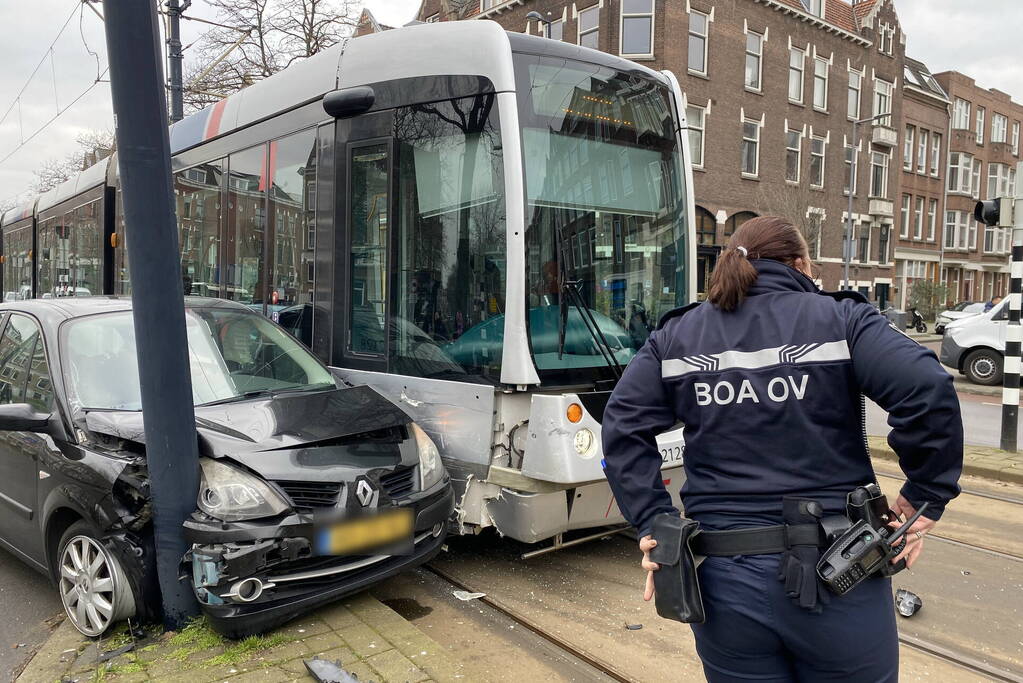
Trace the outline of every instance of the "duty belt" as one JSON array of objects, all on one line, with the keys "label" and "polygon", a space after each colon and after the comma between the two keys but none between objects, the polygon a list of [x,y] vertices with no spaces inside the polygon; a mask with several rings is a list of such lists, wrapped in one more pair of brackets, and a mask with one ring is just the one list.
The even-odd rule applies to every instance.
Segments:
[{"label": "duty belt", "polygon": [[782,553],[794,546],[799,545],[822,547],[827,545],[819,524],[806,524],[751,527],[733,530],[719,531],[702,530],[692,538],[691,550],[697,555],[718,556],[755,555]]}]

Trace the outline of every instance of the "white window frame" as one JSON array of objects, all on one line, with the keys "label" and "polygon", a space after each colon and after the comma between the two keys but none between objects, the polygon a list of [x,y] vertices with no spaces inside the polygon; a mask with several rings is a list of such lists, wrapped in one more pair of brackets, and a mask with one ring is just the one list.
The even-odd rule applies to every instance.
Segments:
[{"label": "white window frame", "polygon": [[[805,69],[807,49],[790,44],[790,56],[788,74],[788,101],[800,104],[804,104],[805,92]],[[795,71],[799,72],[799,98],[792,98],[792,79]],[[792,60],[797,51],[800,56],[800,62],[798,67],[794,66]]]},{"label": "white window frame", "polygon": [[946,212],[944,235],[943,242],[943,248],[947,250],[957,249],[957,222],[956,211],[948,210]]},{"label": "white window frame", "polygon": [[[803,131],[786,128],[786,143],[785,178],[786,182],[797,186],[801,180],[802,146]],[[794,151],[796,155],[796,178],[792,179],[788,177],[788,160],[789,154]],[[796,135],[796,147],[790,146],[790,136]]]},{"label": "white window frame", "polygon": [[935,178],[939,177],[941,164],[941,146],[943,135],[935,131],[931,136],[931,164],[930,175]]},{"label": "white window frame", "polygon": [[1012,154],[1015,156],[1019,156],[1020,137],[1020,129],[1021,123],[1018,121],[1013,121],[1011,139]]},{"label": "white window frame", "polygon": [[[766,33],[763,34],[746,28],[744,31],[745,40],[744,61],[743,69],[744,89],[755,92],[762,92],[763,88],[763,61],[764,45],[766,42]],[[757,60],[756,85],[752,85],[746,82],[746,72],[751,56]],[[751,52],[749,48],[750,35],[756,36],[759,40],[759,52]]]},{"label": "white window frame", "polygon": [[[745,154],[741,152],[740,167],[740,172],[742,177],[747,178],[759,178],[759,159],[760,159],[763,119],[751,119],[743,115],[741,120],[742,124],[740,150],[743,151],[743,144],[751,139],[756,145],[755,164],[755,168],[752,173],[745,171],[742,167],[745,160]],[[746,138],[746,124],[751,124],[755,126],[756,134],[756,138]]]},{"label": "white window frame", "polygon": [[[619,50],[619,54],[634,59],[654,59],[655,11],[656,0],[649,0],[651,9],[647,12],[635,12],[627,13],[625,10],[625,2],[620,0]],[[644,53],[628,53],[624,52],[624,28],[626,20],[632,18],[649,18],[650,22],[649,51]]]},{"label": "white window frame", "polygon": [[911,171],[913,167],[913,163],[915,148],[915,134],[916,128],[912,125],[906,125],[904,133],[904,139],[903,152],[904,156],[903,163],[903,169],[907,171]]},{"label": "white window frame", "polygon": [[936,216],[938,204],[938,199],[930,198],[928,205],[928,230],[927,241],[931,242],[935,242],[936,236]]},{"label": "white window frame", "polygon": [[[855,164],[856,173],[853,173],[854,163],[854,157],[858,157],[859,147],[848,144],[847,138],[843,147],[845,172],[843,180],[843,196],[849,196],[850,192],[855,196],[857,189],[857,182],[859,171],[859,163]],[[848,179],[850,187],[846,188],[846,182]]]},{"label": "white window frame", "polygon": [[[887,199],[889,186],[890,164],[890,153],[873,151],[871,155],[871,168],[869,196],[876,198]],[[883,169],[882,182],[881,192],[875,192],[874,181],[874,171],[875,167],[879,167]],[[883,162],[880,164],[874,163],[879,159]]]},{"label": "white window frame", "polygon": [[975,133],[976,143],[983,146],[985,137],[984,134],[986,111],[984,107],[977,106],[976,111],[976,122]]},{"label": "white window frame", "polygon": [[902,198],[901,216],[900,237],[902,239],[908,239],[909,235],[909,225],[911,217],[912,203],[912,195],[903,193]]},{"label": "white window frame", "polygon": [[921,196],[917,196],[915,199],[915,208],[913,239],[916,240],[923,240],[924,212],[926,207],[925,202],[925,198]]},{"label": "white window frame", "polygon": [[[810,159],[810,186],[815,189],[821,189],[825,186],[826,172],[826,165],[827,137],[823,136],[811,136]],[[820,184],[816,183],[812,173],[813,163],[815,157],[820,157]],[[817,154],[814,150],[816,143],[820,143],[820,154]]]},{"label": "white window frame", "polygon": [[987,192],[988,198],[994,198],[1000,196],[999,194],[1000,172],[1003,165],[998,163],[991,162],[988,164],[987,185]]},{"label": "white window frame", "polygon": [[929,131],[925,129],[918,129],[917,133],[918,137],[917,145],[916,172],[921,175],[927,175],[927,165],[929,146]]},{"label": "white window frame", "polygon": [[984,239],[982,249],[983,253],[988,254],[992,254],[997,253],[1000,247],[1000,238],[997,233],[1001,231],[995,226],[989,226],[985,225],[984,234]]},{"label": "white window frame", "polygon": [[[829,86],[830,75],[831,59],[814,54],[813,63],[813,81],[812,106],[815,110],[827,113],[828,108]],[[819,91],[818,86],[822,83],[823,93],[823,105],[818,105],[818,95]],[[822,64],[824,70],[822,79],[818,74],[818,69]]]},{"label": "white window frame", "polygon": [[[847,92],[847,118],[850,120],[859,120],[860,114],[862,99],[862,92],[864,76],[864,72],[849,68],[849,80]],[[851,111],[850,101],[852,98],[852,93],[855,93],[855,110]],[[857,81],[857,85],[853,87],[853,79],[855,75]]]},{"label": "white window frame", "polygon": [[709,73],[709,35],[710,25],[713,20],[713,13],[710,14],[690,9],[689,16],[698,15],[704,18],[705,33],[701,34],[693,30],[691,19],[688,25],[687,60],[688,62],[689,49],[689,45],[694,35],[703,39],[703,70],[693,69],[691,63],[687,65],[688,72],[706,77]]},{"label": "white window frame", "polygon": [[1008,117],[997,112],[993,112],[991,122],[991,141],[994,143],[1006,143],[1008,132]]},{"label": "white window frame", "polygon": [[952,128],[958,130],[970,130],[972,126],[971,113],[972,102],[957,97],[954,102],[953,109],[953,113]]},{"label": "white window frame", "polygon": [[440,18],[440,17],[439,13],[436,13],[424,19],[426,23],[435,23],[439,22]]},{"label": "white window frame", "polygon": [[[577,36],[577,45],[582,46],[582,39],[584,35],[589,35],[592,33],[597,33],[597,43],[599,47],[600,16],[601,4],[599,1],[592,5],[576,12]],[[597,16],[595,27],[590,29],[583,30],[581,27],[582,22],[581,19],[583,15],[590,12],[595,12]]]},{"label": "white window frame", "polygon": [[[706,141],[706,119],[709,108],[687,103],[686,108],[687,127],[690,133],[690,138],[693,131],[698,132],[701,142],[699,159],[697,160],[695,156],[691,159],[693,167],[701,169],[704,168]],[[699,125],[694,125],[694,120],[689,115],[689,110],[697,110],[700,112],[699,121]],[[690,152],[692,155],[692,144],[690,141]]]},{"label": "white window frame", "polygon": [[973,171],[973,155],[967,153],[957,152],[953,152],[949,154],[949,168],[947,190],[950,194],[959,194],[969,196],[973,193],[972,185]]},{"label": "white window frame", "polygon": [[967,212],[962,212],[966,219],[969,237],[969,243],[967,248],[972,251],[975,251],[977,247],[977,224]]},{"label": "white window frame", "polygon": [[874,90],[873,113],[875,117],[886,115],[884,119],[877,119],[877,124],[891,127],[892,100],[894,84],[875,76],[874,81]]},{"label": "white window frame", "polygon": [[825,3],[824,5],[824,0],[801,0],[801,3],[805,11],[813,16],[823,18]]},{"label": "white window frame", "polygon": [[976,199],[980,199],[982,196],[981,188],[983,175],[983,163],[981,159],[974,157],[973,161],[972,176],[972,196]]}]

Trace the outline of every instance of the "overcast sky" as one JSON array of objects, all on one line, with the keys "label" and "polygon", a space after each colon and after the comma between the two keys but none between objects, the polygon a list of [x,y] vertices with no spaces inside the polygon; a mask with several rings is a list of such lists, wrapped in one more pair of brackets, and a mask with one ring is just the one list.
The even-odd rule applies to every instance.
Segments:
[{"label": "overcast sky", "polygon": [[[74,149],[76,136],[82,132],[112,127],[108,84],[100,83],[37,136],[4,161],[21,143],[90,86],[107,64],[101,21],[77,0],[33,0],[30,11],[21,3],[0,1],[0,26],[4,26],[4,39],[0,46],[0,118],[6,113],[40,59],[46,56],[31,84],[0,125],[0,202],[25,192],[32,179],[32,171],[45,159],[61,157]],[[980,86],[999,88],[1023,103],[1023,61],[1018,59],[1019,30],[1023,25],[1023,1],[1013,0],[895,0],[902,26],[908,37],[907,53],[925,62],[933,71],[958,70],[975,78]],[[381,23],[399,26],[412,20],[421,0],[366,0],[366,4]],[[202,25],[185,22],[183,30],[186,45],[200,36]],[[190,13],[211,18],[203,0],[194,0]],[[50,54],[47,49],[74,8],[74,15]]]}]

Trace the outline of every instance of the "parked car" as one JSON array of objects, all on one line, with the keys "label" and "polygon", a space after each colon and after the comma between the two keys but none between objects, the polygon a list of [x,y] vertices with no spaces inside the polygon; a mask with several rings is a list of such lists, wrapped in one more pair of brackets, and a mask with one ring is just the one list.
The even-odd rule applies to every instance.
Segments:
[{"label": "parked car", "polygon": [[[187,299],[185,315],[202,478],[195,511],[184,525],[191,548],[182,562],[200,605],[218,631],[233,638],[257,632],[432,558],[440,549],[454,502],[450,483],[433,442],[406,414],[369,387],[345,385],[289,334],[243,304],[210,299]],[[99,636],[118,620],[133,616],[152,619],[157,605],[149,482],[130,299],[92,297],[27,301],[0,305],[0,524],[0,545],[53,579],[72,625],[88,636]]]},{"label": "parked car", "polygon": [[964,301],[957,304],[953,307],[938,314],[936,318],[935,329],[935,334],[943,334],[949,323],[957,320],[984,312],[985,304],[981,302]]},{"label": "parked car", "polygon": [[939,357],[943,364],[962,373],[972,382],[984,385],[997,385],[1002,382],[1003,364],[1008,313],[1008,298],[987,311],[970,315],[953,321],[947,325],[941,347]]}]

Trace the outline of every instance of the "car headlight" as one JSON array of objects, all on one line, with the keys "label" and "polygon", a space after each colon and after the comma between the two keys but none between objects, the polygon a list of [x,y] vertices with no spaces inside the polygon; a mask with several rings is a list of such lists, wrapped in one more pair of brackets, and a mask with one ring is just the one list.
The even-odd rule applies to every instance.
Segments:
[{"label": "car headlight", "polygon": [[282,496],[263,480],[238,468],[231,466],[210,458],[200,458],[201,478],[197,503],[200,510],[218,519],[228,522],[274,516],[287,511],[289,506]]},{"label": "car headlight", "polygon": [[441,481],[444,475],[444,468],[440,458],[439,452],[433,440],[416,424],[412,422],[411,427],[417,443],[420,465],[421,490],[426,490]]}]

